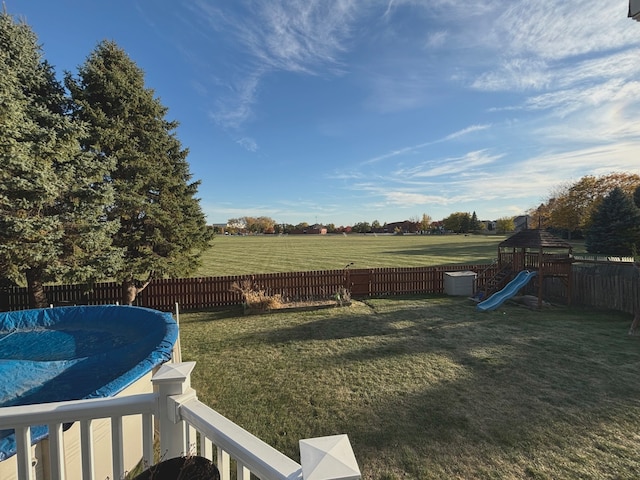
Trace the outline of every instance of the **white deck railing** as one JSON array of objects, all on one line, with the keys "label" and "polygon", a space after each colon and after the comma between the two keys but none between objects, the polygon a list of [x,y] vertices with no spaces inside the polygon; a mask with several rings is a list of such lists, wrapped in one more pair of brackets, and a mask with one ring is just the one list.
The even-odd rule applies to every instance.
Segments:
[{"label": "white deck railing", "polygon": [[[124,460],[125,439],[123,433],[123,417],[141,416],[143,462],[150,467],[154,462],[154,420],[158,427],[161,459],[197,454],[213,460],[217,464],[222,480],[231,479],[231,460],[235,460],[238,480],[249,480],[251,473],[263,480],[317,480],[360,479],[360,473],[351,447],[345,435],[340,435],[300,441],[301,465],[197,400],[196,392],[190,387],[190,374],[195,362],[164,364],[152,379],[155,393],[141,394],[117,397],[0,408],[0,429],[15,429],[17,449],[16,478],[23,480],[65,480],[65,443],[63,439],[63,423],[80,422],[81,479],[95,480],[94,466],[97,456],[111,456],[112,479],[122,479],[125,475]],[[49,425],[49,469],[37,476],[33,467],[30,428],[36,425]],[[95,451],[92,430],[92,421],[105,418],[111,419],[111,452]]]}]

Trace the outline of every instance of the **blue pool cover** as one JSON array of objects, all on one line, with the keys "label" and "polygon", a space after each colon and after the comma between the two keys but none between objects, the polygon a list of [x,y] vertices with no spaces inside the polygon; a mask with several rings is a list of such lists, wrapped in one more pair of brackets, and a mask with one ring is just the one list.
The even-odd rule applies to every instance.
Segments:
[{"label": "blue pool cover", "polygon": [[[171,314],[138,307],[109,305],[105,306],[85,306],[52,308],[0,313],[0,407],[113,396],[149,372],[156,366],[169,360],[178,334],[178,327]],[[0,430],[0,462],[16,452],[14,430]],[[32,427],[32,444],[47,436],[47,426]]]}]

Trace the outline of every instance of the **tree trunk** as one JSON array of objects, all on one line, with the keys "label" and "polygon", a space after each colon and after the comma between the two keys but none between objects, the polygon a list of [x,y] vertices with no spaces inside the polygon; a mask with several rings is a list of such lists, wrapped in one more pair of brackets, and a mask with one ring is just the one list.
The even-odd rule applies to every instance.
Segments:
[{"label": "tree trunk", "polygon": [[148,278],[145,282],[141,284],[136,280],[132,278],[123,281],[122,286],[122,305],[133,305],[133,303],[136,299],[138,294],[144,290],[150,283],[152,279],[153,273],[150,273]]},{"label": "tree trunk", "polygon": [[43,273],[41,267],[34,267],[27,270],[25,273],[27,281],[29,304],[31,308],[47,308],[49,305],[44,289],[42,278]]}]

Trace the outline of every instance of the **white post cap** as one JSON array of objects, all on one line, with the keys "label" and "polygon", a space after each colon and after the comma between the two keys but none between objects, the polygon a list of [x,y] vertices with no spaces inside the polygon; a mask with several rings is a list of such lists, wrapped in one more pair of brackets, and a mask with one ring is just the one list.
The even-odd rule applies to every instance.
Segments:
[{"label": "white post cap", "polygon": [[303,476],[303,480],[360,480],[361,474],[355,456],[347,435],[336,435],[302,440],[299,441]]}]

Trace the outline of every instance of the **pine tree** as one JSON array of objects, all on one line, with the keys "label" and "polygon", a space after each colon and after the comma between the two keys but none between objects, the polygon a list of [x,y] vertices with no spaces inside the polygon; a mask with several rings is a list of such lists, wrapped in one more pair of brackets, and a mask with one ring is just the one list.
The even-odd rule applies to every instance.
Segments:
[{"label": "pine tree", "polygon": [[44,60],[35,34],[27,24],[15,21],[4,11],[0,16],[0,267],[6,277],[22,282],[26,279],[32,308],[48,306],[43,284],[47,281],[90,282],[110,273],[109,268],[118,260],[117,252],[111,248],[110,236],[114,229],[111,223],[104,221],[104,205],[111,202],[111,187],[102,181],[109,167],[108,162],[99,162],[94,155],[82,154],[78,140],[84,129],[66,114],[67,99],[63,87],[55,78],[53,68]]},{"label": "pine tree", "polygon": [[145,87],[143,72],[115,42],[105,41],[99,44],[79,69],[78,79],[67,74],[66,84],[71,92],[76,116],[89,124],[90,133],[83,143],[83,150],[97,153],[108,160],[117,162],[109,177],[116,191],[114,204],[109,211],[109,218],[120,222],[120,227],[114,238],[114,244],[125,249],[125,262],[117,277],[123,284],[123,302],[130,304],[141,290],[155,277],[188,275],[197,267],[202,250],[208,247],[211,233],[207,226],[196,195],[199,182],[192,182],[186,157],[188,153],[182,146],[175,133],[177,122],[165,120],[167,110],[155,96],[153,90]]},{"label": "pine tree", "polygon": [[478,219],[477,215],[475,211],[474,210],[471,217],[470,226],[470,231],[476,233],[480,232],[482,229],[482,225],[480,221]]},{"label": "pine tree", "polygon": [[588,252],[613,255],[631,255],[634,245],[638,240],[640,233],[640,211],[635,205],[632,198],[620,188],[615,187],[602,201],[592,215],[591,224],[586,237],[585,245]]}]

